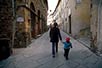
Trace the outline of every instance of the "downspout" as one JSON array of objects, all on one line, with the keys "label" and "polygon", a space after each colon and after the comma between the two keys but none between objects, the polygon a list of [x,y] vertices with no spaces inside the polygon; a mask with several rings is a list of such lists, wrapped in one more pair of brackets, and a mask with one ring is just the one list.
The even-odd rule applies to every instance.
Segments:
[{"label": "downspout", "polygon": [[15,18],[16,14],[15,16],[15,2],[16,1],[12,0],[12,4],[13,16],[13,20],[12,25],[13,23],[12,29],[13,27],[12,32],[12,41],[11,48],[13,48],[14,44],[15,31],[15,22],[16,24]]}]

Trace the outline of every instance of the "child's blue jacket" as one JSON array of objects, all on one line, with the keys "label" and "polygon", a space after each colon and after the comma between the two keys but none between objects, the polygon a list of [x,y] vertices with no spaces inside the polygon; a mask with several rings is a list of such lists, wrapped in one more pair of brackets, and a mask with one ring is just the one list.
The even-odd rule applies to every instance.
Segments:
[{"label": "child's blue jacket", "polygon": [[68,48],[72,47],[72,46],[71,42],[66,43],[68,42],[63,42],[64,46],[64,49],[68,49]]}]

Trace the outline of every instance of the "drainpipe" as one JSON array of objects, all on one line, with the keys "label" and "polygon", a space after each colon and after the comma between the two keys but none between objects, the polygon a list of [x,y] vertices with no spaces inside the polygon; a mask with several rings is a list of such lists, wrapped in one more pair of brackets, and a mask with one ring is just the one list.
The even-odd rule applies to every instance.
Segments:
[{"label": "drainpipe", "polygon": [[15,2],[16,1],[12,0],[12,4],[13,16],[13,23],[12,21],[13,26],[11,27],[13,27],[12,32],[12,42],[11,47],[12,49],[14,45],[14,41],[15,31],[15,22],[16,24],[15,18],[16,14],[15,16]]},{"label": "drainpipe", "polygon": [[101,23],[100,21],[101,19],[101,4],[102,0],[99,1],[98,10],[98,24],[97,35],[98,35],[97,40],[98,50],[98,54],[100,54],[100,35],[101,31],[100,33],[101,28],[100,30],[101,25],[100,27]]}]

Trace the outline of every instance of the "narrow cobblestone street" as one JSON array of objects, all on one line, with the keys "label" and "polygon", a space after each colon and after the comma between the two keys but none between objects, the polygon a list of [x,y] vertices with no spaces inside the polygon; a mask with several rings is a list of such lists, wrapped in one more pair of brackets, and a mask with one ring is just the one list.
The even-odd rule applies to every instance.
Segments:
[{"label": "narrow cobblestone street", "polygon": [[[51,43],[49,41],[49,32],[44,33],[41,37],[40,37],[32,42],[32,44],[31,44],[26,48],[24,48],[19,51],[18,52],[18,53],[11,56],[6,60],[0,62],[0,68],[102,68],[102,57],[97,56],[93,53],[87,48],[77,41],[72,38],[71,39],[71,40],[73,47],[70,52],[69,56],[69,60],[65,60],[65,58],[63,56],[63,46],[61,42],[59,42],[59,48],[58,55],[57,53],[55,58],[52,58],[51,47]],[[61,34],[64,41],[65,37],[69,36],[68,35],[61,31]]]}]

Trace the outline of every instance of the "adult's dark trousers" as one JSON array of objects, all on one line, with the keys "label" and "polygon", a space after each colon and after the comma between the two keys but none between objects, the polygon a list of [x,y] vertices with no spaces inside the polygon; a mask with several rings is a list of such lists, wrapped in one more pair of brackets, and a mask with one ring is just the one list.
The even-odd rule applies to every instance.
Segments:
[{"label": "adult's dark trousers", "polygon": [[52,42],[52,55],[55,55],[55,50],[57,54],[58,50],[58,42]]}]

